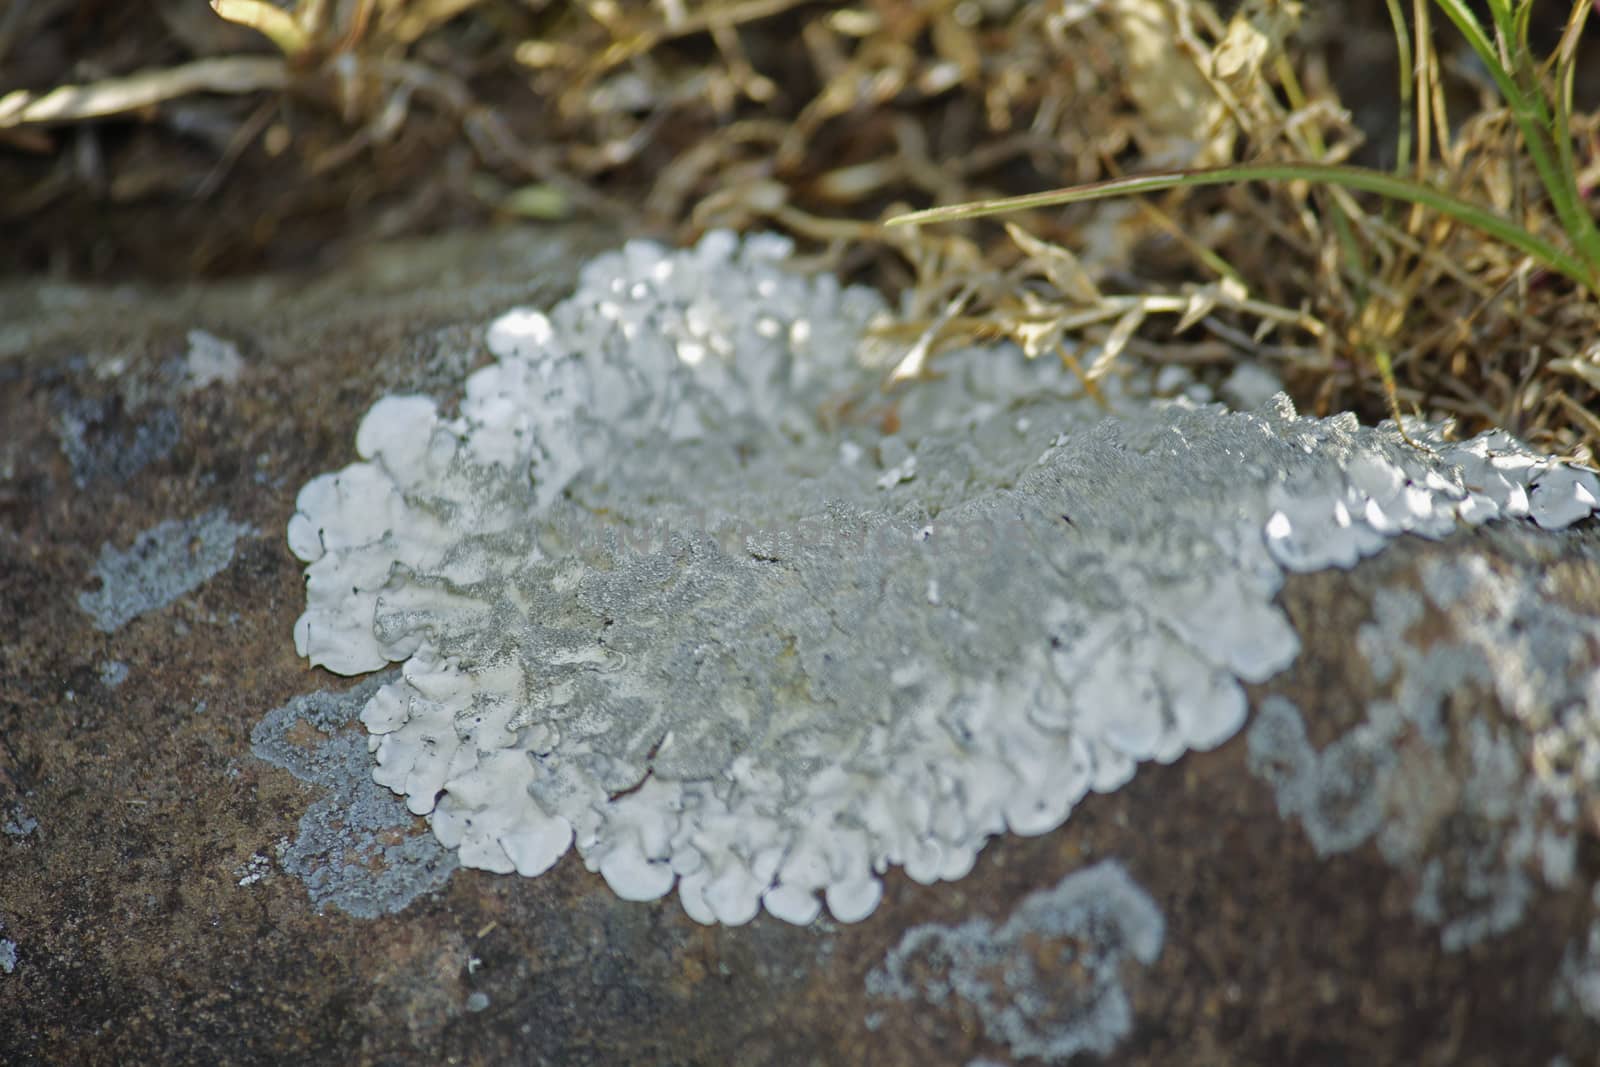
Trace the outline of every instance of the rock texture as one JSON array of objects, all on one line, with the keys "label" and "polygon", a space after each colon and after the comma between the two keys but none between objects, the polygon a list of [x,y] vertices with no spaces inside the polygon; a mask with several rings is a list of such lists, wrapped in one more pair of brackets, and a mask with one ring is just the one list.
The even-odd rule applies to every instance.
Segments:
[{"label": "rock texture", "polygon": [[532,229],[389,249],[333,277],[157,293],[31,285],[0,291],[0,897],[0,1062],[520,1062],[562,1064],[954,1064],[1108,1061],[1122,1063],[1588,1063],[1600,1054],[1600,849],[1595,848],[1600,804],[1600,531],[1497,523],[1431,542],[1405,537],[1351,569],[1288,576],[1277,598],[1302,647],[1289,669],[1247,689],[1251,720],[1228,744],[1144,769],[1122,790],[1086,797],[1059,831],[990,841],[964,880],[923,886],[890,869],[879,908],[863,922],[700,927],[672,900],[625,903],[571,854],[537,880],[455,868],[422,821],[365,776],[360,709],[372,687],[304,666],[289,632],[304,603],[301,569],[282,537],[301,485],[347,459],[353,420],[385,393],[422,393],[448,404],[463,373],[484,362],[483,329],[497,311],[554,302],[607,234]]}]

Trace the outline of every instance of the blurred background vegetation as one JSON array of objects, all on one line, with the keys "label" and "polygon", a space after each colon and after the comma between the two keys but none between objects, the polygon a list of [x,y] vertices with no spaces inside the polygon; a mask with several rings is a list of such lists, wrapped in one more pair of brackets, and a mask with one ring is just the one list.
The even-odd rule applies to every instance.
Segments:
[{"label": "blurred background vegetation", "polygon": [[[975,338],[1011,337],[1033,356],[1074,360],[1091,381],[1135,367],[1181,364],[1194,379],[1216,381],[1247,361],[1271,369],[1307,411],[1381,417],[1393,409],[1457,419],[1465,433],[1500,424],[1541,447],[1591,461],[1600,445],[1600,304],[1594,290],[1446,215],[1308,181],[1233,183],[1035,210],[998,219],[885,229],[882,221],[906,210],[1028,193],[1155,170],[1247,162],[1361,164],[1431,183],[1553,244],[1573,237],[1489,68],[1431,1],[1291,3],[1286,0],[864,0],[840,5],[778,0],[183,0],[9,0],[0,22],[0,274],[66,280],[199,280],[267,271],[310,275],[372,241],[487,224],[539,225],[586,216],[678,243],[713,227],[788,231],[814,261],[897,296],[901,314],[884,336],[903,347],[898,377],[936,373],[939,348]],[[1584,218],[1600,163],[1593,105],[1600,88],[1581,1],[1500,2],[1523,10],[1531,76],[1559,100],[1570,68],[1572,109],[1562,136]]]}]

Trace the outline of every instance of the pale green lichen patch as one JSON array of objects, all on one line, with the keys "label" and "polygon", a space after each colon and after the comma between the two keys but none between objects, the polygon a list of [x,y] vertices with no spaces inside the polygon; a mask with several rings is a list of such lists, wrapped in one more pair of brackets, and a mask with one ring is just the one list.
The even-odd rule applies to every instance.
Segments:
[{"label": "pale green lichen patch", "polygon": [[1110,414],[1088,401],[1058,364],[1003,349],[943,353],[937,379],[899,396],[891,425],[851,417],[882,396],[865,328],[886,310],[876,295],[789,270],[784,241],[713,234],[689,252],[636,243],[588,265],[576,293],[549,313],[513,311],[487,331],[495,361],[470,376],[457,414],[419,395],[381,398],[355,434],[362,461],[312,480],[300,493],[287,537],[307,566],[307,608],[295,626],[296,647],[313,662],[350,674],[405,660],[402,678],[376,691],[363,712],[382,783],[401,794],[467,866],[538,875],[572,847],[626,899],[655,899],[673,890],[696,921],[741,924],[763,910],[791,922],[862,919],[874,909],[889,865],[924,883],[964,877],[989,836],[1054,830],[1088,792],[1120,788],[1141,764],[1225,743],[1246,720],[1243,682],[1262,682],[1294,661],[1300,641],[1274,599],[1286,571],[1352,564],[1406,531],[1433,537],[1497,517],[1566,521],[1588,507],[1600,483],[1499,436],[1447,443],[1435,427],[1409,427],[1430,454],[1352,418],[1301,419],[1281,396],[1254,413],[1151,398],[1109,382]]}]

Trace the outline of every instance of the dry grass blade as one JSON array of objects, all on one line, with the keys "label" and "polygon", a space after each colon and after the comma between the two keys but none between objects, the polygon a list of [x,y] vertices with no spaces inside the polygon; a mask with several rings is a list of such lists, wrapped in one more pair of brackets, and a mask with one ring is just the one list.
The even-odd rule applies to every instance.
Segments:
[{"label": "dry grass blade", "polygon": [[1103,299],[1103,294],[1075,255],[1062,246],[1038,239],[1013,223],[1006,223],[1006,230],[1009,236],[1040,270],[1056,289],[1071,301],[1092,305],[1100,303]]},{"label": "dry grass blade", "polygon": [[171,100],[201,92],[238,94],[287,88],[291,75],[282,58],[241,56],[201,60],[165,70],[153,70],[87,84],[62,86],[39,94],[18,89],[0,99],[0,128],[37,124],[60,124],[86,121],[137,111]]},{"label": "dry grass blade", "polygon": [[220,18],[252,29],[269,38],[286,57],[295,57],[307,51],[311,45],[312,39],[301,19],[291,13],[262,0],[210,0],[210,7]]}]

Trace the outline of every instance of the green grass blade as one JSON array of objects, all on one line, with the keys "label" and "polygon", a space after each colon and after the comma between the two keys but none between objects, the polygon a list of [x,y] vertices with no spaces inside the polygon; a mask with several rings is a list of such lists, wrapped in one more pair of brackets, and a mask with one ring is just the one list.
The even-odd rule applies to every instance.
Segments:
[{"label": "green grass blade", "polygon": [[1463,0],[1436,0],[1438,6],[1456,27],[1466,40],[1495,82],[1503,100],[1510,106],[1522,96],[1521,91],[1502,62],[1498,51],[1477,18]]},{"label": "green grass blade", "polygon": [[1591,264],[1600,264],[1600,233],[1579,186],[1577,161],[1574,156],[1570,133],[1572,88],[1576,63],[1576,46],[1593,6],[1587,2],[1581,2],[1574,5],[1555,57],[1555,89],[1552,100],[1557,164],[1563,177],[1562,194],[1572,218],[1557,211],[1577,252]]},{"label": "green grass blade", "polygon": [[1399,78],[1398,129],[1395,168],[1396,172],[1403,172],[1410,167],[1413,130],[1414,62],[1412,54],[1410,37],[1404,15],[1400,8],[1400,0],[1386,0],[1396,44]]},{"label": "green grass blade", "polygon": [[1593,235],[1594,223],[1578,193],[1572,172],[1562,164],[1561,140],[1570,136],[1569,132],[1550,107],[1528,49],[1527,32],[1533,3],[1527,0],[1514,9],[1507,0],[1489,0],[1488,4],[1500,47],[1490,40],[1483,26],[1463,0],[1435,0],[1438,6],[1466,39],[1490,75],[1514,119],[1558,219],[1593,273],[1600,272],[1600,234]]},{"label": "green grass blade", "polygon": [[917,211],[888,219],[888,226],[954,221],[1124,196],[1154,193],[1174,189],[1243,182],[1305,181],[1343,187],[1421,205],[1478,230],[1526,254],[1549,269],[1561,273],[1587,289],[1600,294],[1600,277],[1578,258],[1483,207],[1432,186],[1402,176],[1360,167],[1306,163],[1268,163],[1225,166],[1205,169],[1160,172],[1119,178],[1063,189]]}]

